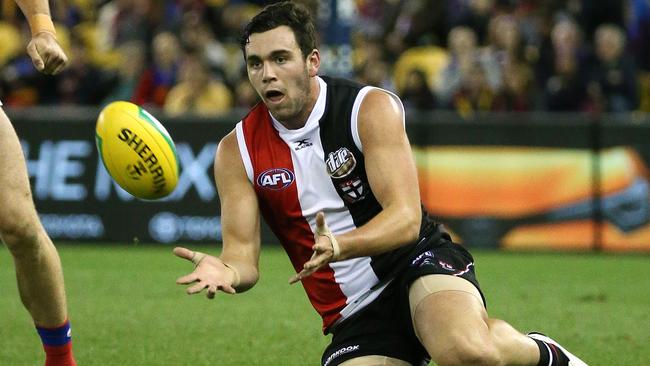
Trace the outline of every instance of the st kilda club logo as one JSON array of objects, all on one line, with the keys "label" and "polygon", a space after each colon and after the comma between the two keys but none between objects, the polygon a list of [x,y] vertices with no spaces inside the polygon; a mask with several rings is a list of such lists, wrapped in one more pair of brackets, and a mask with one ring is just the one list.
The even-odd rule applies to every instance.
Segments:
[{"label": "st kilda club logo", "polygon": [[356,160],[354,156],[346,147],[342,147],[336,151],[329,153],[326,160],[327,172],[332,178],[343,178],[349,175],[353,171],[356,166]]}]

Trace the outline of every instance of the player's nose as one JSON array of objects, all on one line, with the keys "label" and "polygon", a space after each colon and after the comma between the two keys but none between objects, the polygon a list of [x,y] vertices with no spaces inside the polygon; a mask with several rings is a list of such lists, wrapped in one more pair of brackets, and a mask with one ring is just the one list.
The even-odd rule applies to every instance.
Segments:
[{"label": "player's nose", "polygon": [[274,69],[273,66],[268,63],[264,63],[262,73],[263,82],[268,83],[272,81],[277,80],[276,74]]}]

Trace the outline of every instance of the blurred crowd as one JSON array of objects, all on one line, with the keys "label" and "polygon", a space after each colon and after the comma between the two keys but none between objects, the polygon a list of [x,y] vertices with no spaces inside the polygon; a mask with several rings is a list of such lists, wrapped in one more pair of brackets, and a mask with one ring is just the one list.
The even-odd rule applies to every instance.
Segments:
[{"label": "blurred crowd", "polygon": [[[353,26],[349,35],[351,77],[365,83],[392,90],[401,96],[407,108],[423,110],[453,110],[464,116],[479,112],[523,111],[632,112],[650,112],[650,0],[337,0],[339,10],[352,5]],[[13,108],[37,105],[103,105],[114,100],[129,100],[137,104],[161,109],[171,115],[190,113],[213,116],[252,106],[258,99],[248,82],[238,40],[241,28],[264,5],[273,1],[183,0],[59,0],[50,2],[59,37],[70,58],[70,66],[56,77],[45,77],[35,71],[23,50],[29,36],[29,29],[13,0],[0,0],[0,101]],[[323,4],[335,0],[302,0],[317,15]]]}]

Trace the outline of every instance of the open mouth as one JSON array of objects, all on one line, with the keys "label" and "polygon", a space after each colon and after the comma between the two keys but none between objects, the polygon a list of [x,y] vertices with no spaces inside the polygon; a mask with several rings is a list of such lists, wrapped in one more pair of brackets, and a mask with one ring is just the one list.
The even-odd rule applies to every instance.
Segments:
[{"label": "open mouth", "polygon": [[275,103],[281,101],[284,96],[285,95],[281,92],[276,90],[270,90],[265,93],[265,95],[266,99],[270,101]]}]

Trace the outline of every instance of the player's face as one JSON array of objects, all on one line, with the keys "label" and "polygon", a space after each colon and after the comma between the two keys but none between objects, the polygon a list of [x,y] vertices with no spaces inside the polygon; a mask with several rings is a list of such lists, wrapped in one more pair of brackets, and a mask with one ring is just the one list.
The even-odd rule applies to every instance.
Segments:
[{"label": "player's face", "polygon": [[301,127],[306,121],[317,97],[314,87],[318,83],[312,78],[316,75],[320,62],[320,58],[317,50],[312,51],[307,57],[303,57],[292,30],[286,26],[281,26],[265,32],[252,34],[246,47],[246,58],[248,75],[252,85],[267,106],[274,117],[289,127]]}]

